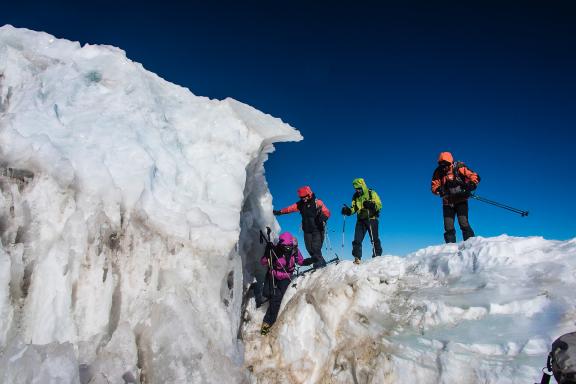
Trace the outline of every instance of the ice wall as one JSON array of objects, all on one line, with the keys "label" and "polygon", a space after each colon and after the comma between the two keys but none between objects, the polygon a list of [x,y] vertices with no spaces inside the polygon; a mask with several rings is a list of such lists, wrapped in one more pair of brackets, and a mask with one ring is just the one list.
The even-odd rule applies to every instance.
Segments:
[{"label": "ice wall", "polygon": [[262,167],[275,142],[301,140],[299,133],[279,120],[232,99],[219,101],[193,95],[189,90],[167,82],[127,58],[122,50],[107,46],[81,45],[42,33],[5,26],[0,28],[0,194],[0,375],[4,382],[160,383],[242,382],[245,378],[242,365],[243,351],[237,340],[244,277],[241,268],[251,266],[251,231],[273,222],[270,198]]}]

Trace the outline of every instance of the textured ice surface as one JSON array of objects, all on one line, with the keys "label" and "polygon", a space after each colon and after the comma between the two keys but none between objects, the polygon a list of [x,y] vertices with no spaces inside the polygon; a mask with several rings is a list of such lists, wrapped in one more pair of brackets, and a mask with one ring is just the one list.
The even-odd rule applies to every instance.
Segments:
[{"label": "textured ice surface", "polygon": [[167,82],[128,59],[120,49],[61,40],[44,33],[4,26],[0,30],[0,168],[0,230],[2,245],[0,252],[0,381],[13,383],[48,382],[119,383],[129,382],[172,383],[241,382],[245,376],[242,364],[243,350],[237,339],[244,281],[251,281],[252,249],[255,229],[274,222],[263,165],[275,142],[301,140],[299,133],[279,120],[232,99],[219,101],[193,95],[189,90]]}]

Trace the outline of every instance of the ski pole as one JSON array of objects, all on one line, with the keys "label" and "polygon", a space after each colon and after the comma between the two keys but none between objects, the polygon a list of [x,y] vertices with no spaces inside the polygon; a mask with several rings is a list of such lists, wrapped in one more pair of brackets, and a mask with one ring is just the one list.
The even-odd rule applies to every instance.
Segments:
[{"label": "ski pole", "polygon": [[368,224],[369,234],[371,242],[372,248],[372,257],[375,258],[376,256],[375,247],[373,237],[373,233],[372,229],[371,220],[369,216],[368,218]]},{"label": "ski pole", "polygon": [[328,223],[324,222],[323,227],[324,234],[324,238],[325,248],[326,252],[328,252],[330,248],[329,243],[328,231],[327,224]]},{"label": "ski pole", "polygon": [[324,223],[323,227],[324,235],[325,251],[328,252],[330,251],[331,247],[330,241],[328,233],[327,223]]},{"label": "ski pole", "polygon": [[345,231],[346,221],[346,217],[345,215],[341,215],[343,216],[343,221],[342,238],[342,254],[344,254],[345,238]]},{"label": "ski pole", "polygon": [[327,246],[326,245],[326,250],[331,252],[337,257],[335,258],[339,260],[339,257],[334,249],[333,249],[330,237],[328,233],[328,229],[326,223],[324,228],[325,230],[325,239]]},{"label": "ski pole", "polygon": [[476,200],[487,203],[506,210],[519,214],[523,217],[528,216],[529,212],[527,211],[511,207],[504,204],[499,203],[473,194],[471,194],[470,197]]},{"label": "ski pole", "polygon": [[276,288],[275,277],[274,278],[273,267],[273,262],[272,257],[273,249],[271,239],[271,229],[270,227],[266,227],[267,235],[266,237],[263,233],[261,229],[260,232],[260,238],[259,238],[261,245],[265,239],[267,244],[266,246],[269,250],[268,249],[269,254],[267,260],[268,258],[268,268],[269,268],[268,272],[270,273],[272,281],[272,293],[274,293]]},{"label": "ski pole", "polygon": [[275,294],[276,285],[273,271],[272,259],[272,255],[270,254],[268,258],[268,272],[270,273],[272,281],[272,294]]}]

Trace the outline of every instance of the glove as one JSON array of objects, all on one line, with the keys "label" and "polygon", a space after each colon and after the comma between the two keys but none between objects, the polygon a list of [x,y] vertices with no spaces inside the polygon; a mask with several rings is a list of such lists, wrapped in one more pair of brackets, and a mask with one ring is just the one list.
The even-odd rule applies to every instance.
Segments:
[{"label": "glove", "polygon": [[342,208],[342,212],[341,210],[342,215],[349,216],[352,214],[352,211],[350,207],[345,206],[345,207]]},{"label": "glove", "polygon": [[273,214],[276,216],[282,215],[281,211],[279,210],[273,210]]},{"label": "glove", "polygon": [[303,260],[303,262],[302,266],[308,266],[314,263],[315,259],[311,258],[307,258]]},{"label": "glove", "polygon": [[477,187],[476,183],[472,182],[469,182],[465,184],[465,189],[470,192],[475,190]]},{"label": "glove", "polygon": [[366,209],[375,211],[374,210],[376,209],[376,204],[372,201],[364,201],[363,203],[363,207]]},{"label": "glove", "polygon": [[443,187],[439,187],[437,190],[437,194],[441,197],[443,197],[447,194],[446,193]]},{"label": "glove", "polygon": [[326,222],[328,219],[328,217],[323,214],[320,214],[319,218],[322,223],[326,223]]}]

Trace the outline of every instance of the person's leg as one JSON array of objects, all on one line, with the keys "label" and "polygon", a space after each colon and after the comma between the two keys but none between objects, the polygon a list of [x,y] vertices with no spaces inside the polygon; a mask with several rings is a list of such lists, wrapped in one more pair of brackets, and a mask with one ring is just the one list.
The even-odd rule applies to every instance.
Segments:
[{"label": "person's leg", "polygon": [[267,297],[265,296],[270,290],[270,284],[268,278],[268,272],[263,275],[256,275],[256,281],[254,284],[254,292],[256,307],[258,308],[265,302]]},{"label": "person's leg", "polygon": [[444,237],[446,243],[456,243],[456,234],[454,225],[455,213],[454,207],[447,205],[443,205],[443,209],[444,227],[445,230]]},{"label": "person's leg", "polygon": [[277,318],[279,310],[281,305],[282,299],[290,283],[289,278],[284,280],[276,280],[276,288],[273,293],[270,299],[270,303],[263,320],[263,322],[270,326],[274,324]]},{"label": "person's leg", "polygon": [[305,259],[304,260],[303,265],[306,266],[313,264],[316,260],[315,259],[315,254],[313,244],[313,233],[310,233],[304,232],[304,240],[306,249],[310,257]]},{"label": "person's leg", "polygon": [[468,205],[468,201],[464,201],[454,206],[458,220],[459,225],[462,232],[463,238],[464,241],[471,237],[475,237],[475,234],[469,223],[468,216],[469,210]]},{"label": "person's leg", "polygon": [[366,231],[367,227],[362,220],[357,220],[355,227],[354,238],[352,244],[353,248],[352,250],[352,254],[355,258],[362,259],[362,242],[365,236]]},{"label": "person's leg", "polygon": [[325,260],[322,254],[322,248],[324,237],[324,232],[314,232],[312,235],[312,247],[314,254],[313,258],[315,258],[314,267],[324,267],[326,264]]},{"label": "person's leg", "polygon": [[304,236],[306,248],[311,258],[305,260],[304,265],[314,264],[315,267],[320,266],[325,263],[324,259],[322,255],[322,249],[324,234],[323,232],[314,232],[310,233],[304,233]]},{"label": "person's leg", "polygon": [[379,230],[379,220],[377,219],[371,219],[370,222],[370,227],[369,234],[371,237],[372,242],[373,240],[374,251],[376,253],[371,256],[373,257],[382,255],[382,251],[381,242],[380,243],[378,228]]}]

